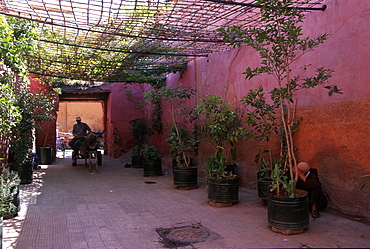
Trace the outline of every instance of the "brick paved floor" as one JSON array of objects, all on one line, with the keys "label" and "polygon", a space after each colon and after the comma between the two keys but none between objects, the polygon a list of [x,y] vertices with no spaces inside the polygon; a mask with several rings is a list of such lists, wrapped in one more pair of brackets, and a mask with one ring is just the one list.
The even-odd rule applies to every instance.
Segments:
[{"label": "brick paved floor", "polygon": [[[157,231],[163,231],[168,228],[195,227],[202,227],[209,235],[205,240],[182,247],[185,248],[336,248],[367,248],[370,244],[370,226],[326,212],[318,219],[310,219],[310,227],[304,234],[294,235],[283,235],[272,232],[267,223],[267,208],[261,204],[256,191],[244,188],[240,189],[239,203],[231,207],[220,208],[212,207],[207,203],[206,187],[203,179],[199,179],[199,188],[191,190],[178,190],[173,187],[171,170],[164,167],[164,175],[155,177],[143,177],[143,170],[123,167],[131,160],[128,154],[116,160],[103,155],[103,163],[99,173],[89,172],[83,165],[83,160],[79,161],[76,167],[71,166],[71,160],[67,152],[67,158],[61,158],[39,171],[34,172],[34,182],[30,184],[21,186],[21,210],[18,216],[4,222],[3,248],[36,249],[75,249],[140,248],[144,249],[174,247],[161,237]],[[155,184],[146,184],[152,180]]]}]

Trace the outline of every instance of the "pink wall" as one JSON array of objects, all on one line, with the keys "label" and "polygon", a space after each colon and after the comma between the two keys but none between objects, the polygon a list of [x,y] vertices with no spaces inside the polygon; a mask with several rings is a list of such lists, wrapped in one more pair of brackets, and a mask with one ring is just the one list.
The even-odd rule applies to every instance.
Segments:
[{"label": "pink wall", "polygon": [[145,87],[141,84],[136,84],[128,85],[116,83],[118,84],[111,84],[100,87],[104,90],[110,90],[111,92],[104,108],[106,110],[105,117],[106,122],[105,126],[105,145],[108,155],[114,157],[118,157],[122,155],[133,147],[135,143],[130,134],[131,132],[131,126],[129,122],[135,119],[144,117],[145,111],[143,107],[136,109],[134,108],[135,104],[126,97],[125,93],[130,90],[135,99],[142,99],[142,93]]},{"label": "pink wall", "polygon": [[[335,72],[329,83],[337,84],[344,94],[328,97],[327,91],[321,88],[308,90],[301,94],[298,104],[298,116],[303,117],[296,139],[298,147],[298,159],[307,161],[314,167],[318,168],[324,189],[330,197],[330,206],[344,213],[363,217],[370,219],[368,209],[370,202],[368,189],[360,192],[360,188],[366,179],[358,179],[361,175],[370,173],[370,166],[368,162],[368,153],[370,149],[367,137],[370,132],[369,126],[370,76],[368,65],[370,58],[370,34],[369,30],[370,16],[370,2],[359,0],[348,1],[344,0],[327,0],[327,11],[315,11],[307,14],[303,32],[307,36],[316,36],[323,33],[330,33],[329,39],[317,49],[301,58],[297,67],[310,63],[316,68],[324,66],[335,70]],[[268,90],[272,88],[269,77],[260,76],[248,81],[242,73],[248,67],[258,66],[260,60],[255,52],[245,46],[222,53],[212,54],[208,57],[194,60],[190,63],[187,72],[170,75],[167,81],[167,85],[173,85],[179,82],[196,87],[198,98],[204,97],[209,93],[219,95],[225,100],[236,107],[240,107],[239,100],[252,88],[256,88],[260,83]],[[258,147],[262,146],[251,140],[240,142],[238,164],[243,186],[255,187],[257,167],[253,160]],[[204,172],[204,161],[210,156],[206,152],[206,144],[201,143],[198,161],[199,171]]]}]

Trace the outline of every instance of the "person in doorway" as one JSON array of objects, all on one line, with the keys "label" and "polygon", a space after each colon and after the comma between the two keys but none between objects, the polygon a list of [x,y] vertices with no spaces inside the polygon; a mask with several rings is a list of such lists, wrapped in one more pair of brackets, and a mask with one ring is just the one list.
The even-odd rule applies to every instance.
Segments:
[{"label": "person in doorway", "polygon": [[74,153],[74,154],[77,158],[79,151],[78,152],[79,147],[79,144],[83,142],[86,135],[88,135],[91,131],[90,127],[85,123],[81,122],[81,117],[77,116],[76,118],[76,122],[78,122],[73,126],[73,130],[72,133],[74,137],[68,144],[73,149]]},{"label": "person in doorway", "polygon": [[41,161],[39,157],[36,153],[33,153],[32,149],[29,149],[28,152],[29,152],[29,156],[32,160],[34,164],[33,167],[38,170],[41,169],[41,165],[40,167],[39,165]]},{"label": "person in doorway", "polygon": [[311,214],[314,219],[320,217],[320,211],[326,208],[327,204],[327,200],[324,194],[321,189],[321,183],[319,179],[317,169],[311,168],[308,163],[304,162],[297,163],[297,169],[298,179],[297,183],[296,188],[308,191],[309,202],[310,206]]}]

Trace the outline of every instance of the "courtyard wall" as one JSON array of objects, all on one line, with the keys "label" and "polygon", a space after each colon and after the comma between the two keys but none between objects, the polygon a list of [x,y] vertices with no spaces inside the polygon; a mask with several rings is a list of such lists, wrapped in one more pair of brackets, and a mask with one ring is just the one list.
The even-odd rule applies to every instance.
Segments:
[{"label": "courtyard wall", "polygon": [[[323,190],[328,194],[330,201],[329,206],[344,213],[370,219],[368,209],[370,205],[369,188],[360,191],[361,186],[368,180],[359,177],[370,172],[368,153],[370,149],[370,145],[367,141],[370,133],[369,123],[370,119],[370,72],[368,65],[370,58],[370,33],[368,27],[370,20],[370,7],[368,1],[355,0],[353,1],[337,0],[326,1],[327,11],[316,11],[308,13],[304,25],[303,34],[310,36],[317,36],[323,33],[331,34],[328,40],[318,48],[302,57],[298,63],[298,67],[309,64],[316,68],[324,66],[335,70],[330,82],[337,85],[345,94],[329,97],[326,89],[318,88],[306,91],[299,96],[297,116],[303,118],[300,124],[300,130],[296,135],[297,155],[299,161],[306,161],[313,167],[318,169],[323,186]],[[198,98],[202,98],[211,93],[218,95],[236,108],[242,108],[239,101],[251,89],[263,85],[268,92],[272,87],[271,78],[264,76],[257,77],[252,80],[246,80],[242,73],[246,68],[258,66],[260,60],[257,53],[245,46],[225,52],[212,54],[205,58],[198,58],[189,63],[187,71],[169,75],[167,81],[167,85],[175,85],[181,83],[185,86],[194,86],[197,90],[197,98],[193,99],[195,105],[199,102]],[[255,188],[258,167],[254,162],[254,157],[258,152],[258,148],[266,146],[255,141],[239,141],[239,150],[237,163],[242,179],[242,186]],[[204,162],[209,156],[209,149],[204,141],[201,141],[199,153],[197,162],[201,175],[205,173]],[[168,148],[164,139],[152,141],[160,148]],[[168,116],[164,115],[162,119],[166,126],[169,122]],[[279,149],[275,146],[275,152]]]}]

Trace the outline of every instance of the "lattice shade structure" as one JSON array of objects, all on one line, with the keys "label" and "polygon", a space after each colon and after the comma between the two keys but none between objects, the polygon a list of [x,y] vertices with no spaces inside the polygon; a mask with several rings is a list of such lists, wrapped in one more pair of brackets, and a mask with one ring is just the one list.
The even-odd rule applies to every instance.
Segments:
[{"label": "lattice shade structure", "polygon": [[[117,82],[128,81],[144,81],[135,78],[136,74],[146,75],[150,81],[166,73],[183,69],[187,62],[198,56],[206,56],[211,53],[223,51],[230,48],[217,37],[217,28],[234,25],[253,26],[260,25],[259,19],[260,7],[254,0],[223,1],[219,0],[73,0],[0,0],[0,14],[22,18],[39,23],[38,29],[39,35],[38,47],[36,53],[28,56],[30,71],[35,74],[91,81]],[[303,0],[294,2],[293,6],[307,10],[324,10],[323,4],[324,0]]]}]

